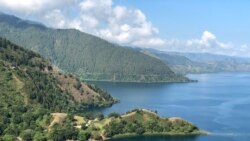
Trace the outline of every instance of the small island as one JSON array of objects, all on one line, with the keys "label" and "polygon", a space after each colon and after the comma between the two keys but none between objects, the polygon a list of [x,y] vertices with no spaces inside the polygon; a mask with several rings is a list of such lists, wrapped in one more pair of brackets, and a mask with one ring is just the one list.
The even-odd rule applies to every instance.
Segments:
[{"label": "small island", "polygon": [[52,114],[54,119],[49,126],[50,136],[52,140],[61,140],[70,139],[65,136],[65,139],[62,135],[56,134],[60,129],[64,129],[65,125],[68,124],[73,123],[75,129],[78,133],[77,140],[83,141],[92,140],[90,141],[105,140],[109,140],[107,139],[126,137],[142,135],[148,136],[155,135],[167,135],[165,136],[174,135],[196,135],[205,134],[205,132],[201,131],[198,127],[180,118],[173,117],[171,118],[163,118],[159,117],[156,113],[145,109],[136,109],[121,115],[115,113],[111,113],[108,117],[104,118],[102,114],[97,115],[95,119],[88,119],[87,117],[75,116],[71,116],[66,114],[60,113],[56,113]]}]

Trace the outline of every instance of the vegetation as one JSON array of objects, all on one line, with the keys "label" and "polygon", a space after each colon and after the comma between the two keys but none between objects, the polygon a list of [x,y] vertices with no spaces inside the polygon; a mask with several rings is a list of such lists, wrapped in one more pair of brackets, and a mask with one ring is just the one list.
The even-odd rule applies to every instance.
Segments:
[{"label": "vegetation", "polygon": [[58,112],[74,110],[76,105],[81,106],[92,105],[93,107],[98,106],[96,107],[110,106],[117,101],[107,93],[95,86],[87,84],[86,82],[82,82],[78,79],[73,76],[66,77],[59,72],[54,69],[50,63],[37,54],[19,47],[11,43],[7,40],[0,38],[0,44],[1,46],[0,59],[1,62],[0,67],[2,75],[8,77],[3,81],[10,81],[14,88],[16,85],[16,91],[20,92],[24,99],[25,104],[35,104],[39,103],[45,108]]},{"label": "vegetation", "polygon": [[146,110],[141,110],[138,109],[128,112],[124,115],[114,114],[114,113],[109,116],[103,120],[93,121],[89,124],[87,128],[84,128],[85,132],[92,134],[88,137],[92,139],[94,138],[92,137],[103,137],[102,139],[112,138],[115,137],[119,136],[136,135],[152,135],[159,134],[163,135],[190,134],[201,134],[202,132],[195,126],[190,123],[179,118],[160,118],[156,113]]},{"label": "vegetation", "polygon": [[144,110],[135,110],[133,111],[128,113],[120,118],[116,118],[111,120],[111,122],[104,127],[105,131],[105,135],[108,137],[112,137],[116,135],[129,134],[134,134],[134,133],[138,135],[155,133],[155,134],[159,133],[170,134],[187,134],[198,133],[198,130],[199,131],[197,127],[183,120],[178,118],[174,118],[164,119],[159,117],[154,113],[150,111]]},{"label": "vegetation", "polygon": [[0,14],[0,36],[4,37],[15,43],[39,53],[46,58],[51,60],[53,64],[54,64],[67,73],[71,73],[81,77],[82,79],[87,80],[119,81],[136,82],[185,82],[189,80],[181,75],[177,75],[165,64],[159,60],[134,50],[116,45],[91,35],[83,33],[79,31],[70,29],[68,30],[51,29],[41,25],[27,22],[15,17],[3,14]]},{"label": "vegetation", "polygon": [[197,127],[183,120],[176,118],[165,119],[158,117],[155,113],[145,110],[136,110],[129,112],[125,115],[120,115],[114,112],[105,118],[103,114],[99,114],[95,117],[91,114],[84,117],[80,116],[76,116],[79,109],[91,106],[99,107],[109,106],[118,101],[105,92],[93,85],[81,81],[72,74],[66,75],[59,72],[57,68],[52,65],[38,54],[20,47],[3,38],[0,38],[0,114],[0,140],[9,141],[15,140],[32,141],[52,141],[75,140],[85,141],[90,139],[95,140],[102,140],[119,135],[130,134],[137,134],[135,135],[162,133],[163,134],[199,134],[201,133]]},{"label": "vegetation", "polygon": [[[35,140],[42,141],[49,139],[53,140],[70,139],[77,139],[77,135],[78,133],[72,123],[73,116],[69,116],[69,120],[63,126],[55,125],[50,129],[48,129],[52,119],[51,112],[65,112],[72,113],[76,112],[78,108],[86,107],[84,100],[88,101],[95,106],[108,106],[116,101],[108,93],[104,92],[97,88],[98,92],[88,86],[85,82],[81,82],[73,76],[71,77],[67,76],[67,79],[61,79],[65,77],[54,69],[51,64],[41,57],[40,55],[24,49],[12,43],[5,39],[0,38],[0,114],[0,140],[12,140],[18,137],[22,138],[25,141]],[[80,89],[90,92],[88,97],[84,92],[82,97],[78,97],[78,92],[76,88],[72,88],[75,83],[66,86],[62,83],[70,81],[81,83]],[[77,102],[76,97],[81,100]],[[65,136],[61,136],[63,132]]]}]

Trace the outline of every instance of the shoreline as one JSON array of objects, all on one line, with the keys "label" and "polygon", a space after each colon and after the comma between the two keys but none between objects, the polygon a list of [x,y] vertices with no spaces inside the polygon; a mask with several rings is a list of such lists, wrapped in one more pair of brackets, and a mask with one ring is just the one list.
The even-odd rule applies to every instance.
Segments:
[{"label": "shoreline", "polygon": [[164,84],[164,83],[168,84],[183,83],[197,83],[198,81],[199,80],[195,80],[179,81],[148,81],[150,82],[144,81],[119,81],[105,80],[101,80],[85,79],[81,79],[82,81],[90,83],[91,82],[99,82],[114,83],[129,83],[134,84],[132,83],[136,84],[140,84],[138,83],[145,84],[151,84],[155,83]]},{"label": "shoreline", "polygon": [[206,131],[202,130],[192,133],[145,133],[141,135],[140,135],[134,133],[130,133],[126,134],[116,135],[111,138],[105,138],[104,140],[108,141],[114,139],[120,139],[134,137],[141,137],[139,136],[146,137],[162,136],[164,137],[165,135],[166,137],[169,136],[195,136],[206,135],[210,135],[210,133]]}]

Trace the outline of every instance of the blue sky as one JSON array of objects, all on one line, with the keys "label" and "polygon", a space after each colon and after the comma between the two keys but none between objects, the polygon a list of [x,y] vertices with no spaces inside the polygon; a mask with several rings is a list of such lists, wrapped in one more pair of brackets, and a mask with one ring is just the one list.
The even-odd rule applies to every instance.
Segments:
[{"label": "blue sky", "polygon": [[0,0],[0,8],[3,12],[13,14],[26,19],[36,20],[54,28],[73,28],[98,36],[111,42],[114,42],[122,45],[146,48],[152,48],[164,51],[199,52],[204,52],[237,56],[243,56],[250,57],[250,42],[248,38],[250,34],[250,0],[52,0],[10,0]]},{"label": "blue sky", "polygon": [[157,27],[160,29],[160,35],[165,38],[170,38],[189,39],[193,37],[199,37],[201,33],[205,30],[211,31],[213,33],[222,40],[226,41],[230,41],[236,43],[250,43],[249,39],[250,31],[250,0],[115,0],[116,4],[126,5],[130,7],[135,7],[140,9],[146,14],[148,19]]}]

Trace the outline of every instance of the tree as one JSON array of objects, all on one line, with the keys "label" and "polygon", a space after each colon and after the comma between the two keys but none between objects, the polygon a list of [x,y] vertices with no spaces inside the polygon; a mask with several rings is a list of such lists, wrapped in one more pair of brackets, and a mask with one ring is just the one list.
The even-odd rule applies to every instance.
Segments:
[{"label": "tree", "polygon": [[42,133],[40,132],[36,132],[34,136],[34,140],[37,141],[47,141],[47,140],[46,136]]},{"label": "tree", "polygon": [[96,116],[98,120],[103,120],[104,119],[104,115],[102,113],[98,113]]},{"label": "tree", "polygon": [[73,114],[68,114],[67,117],[69,121],[75,121],[74,116]]},{"label": "tree", "polygon": [[83,133],[80,131],[78,135],[78,140],[81,141],[87,141],[87,137],[86,137],[85,133]]},{"label": "tree", "polygon": [[142,126],[138,126],[140,127],[136,128],[135,133],[139,135],[143,135],[141,134],[145,133],[145,131],[143,127]]},{"label": "tree", "polygon": [[27,130],[23,131],[20,135],[20,136],[23,140],[24,141],[32,141],[33,140],[34,132],[31,130]]},{"label": "tree", "polygon": [[48,66],[48,70],[51,71],[53,70],[53,67],[52,66]]},{"label": "tree", "polygon": [[123,122],[121,122],[113,120],[114,121],[112,121],[107,125],[104,127],[105,131],[105,135],[108,137],[111,137],[115,135],[124,133],[124,130],[123,130],[125,126]]},{"label": "tree", "polygon": [[92,138],[95,140],[99,141],[103,140],[101,135],[100,135],[96,133],[95,133],[91,135],[91,139]]},{"label": "tree", "polygon": [[110,113],[108,117],[112,118],[111,117],[117,118],[120,117],[120,114],[118,113],[112,112],[114,113]]},{"label": "tree", "polygon": [[90,137],[90,133],[82,130],[80,132],[79,130],[78,136],[78,140],[83,141],[87,141]]},{"label": "tree", "polygon": [[50,131],[49,138],[54,141],[59,141],[66,140],[66,139],[63,132],[61,131],[63,130],[58,130],[54,129],[51,133]]},{"label": "tree", "polygon": [[82,86],[80,81],[77,81],[75,85],[75,88],[78,90],[80,90],[81,86]]},{"label": "tree", "polygon": [[157,121],[153,120],[146,122],[145,125],[147,130],[151,132],[154,132],[155,126],[157,129],[158,126]]},{"label": "tree", "polygon": [[15,136],[6,134],[1,138],[0,137],[0,141],[2,139],[4,141],[11,141],[15,140]]},{"label": "tree", "polygon": [[69,139],[70,140],[75,140],[77,139],[77,135],[78,133],[76,129],[75,129],[73,125],[72,126],[70,121],[69,123],[67,122],[62,125],[58,125],[53,127],[52,131],[50,133],[49,138],[54,141],[60,141]]},{"label": "tree", "polygon": [[3,133],[4,129],[4,125],[0,123],[0,135]]},{"label": "tree", "polygon": [[84,114],[84,117],[89,120],[93,120],[94,118],[94,117],[93,113],[89,112],[88,112]]}]

